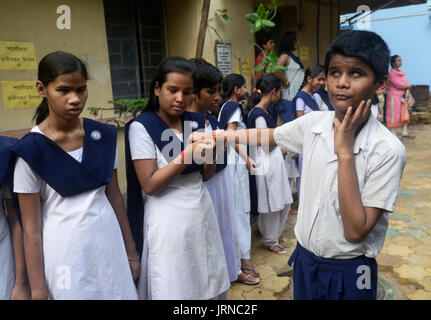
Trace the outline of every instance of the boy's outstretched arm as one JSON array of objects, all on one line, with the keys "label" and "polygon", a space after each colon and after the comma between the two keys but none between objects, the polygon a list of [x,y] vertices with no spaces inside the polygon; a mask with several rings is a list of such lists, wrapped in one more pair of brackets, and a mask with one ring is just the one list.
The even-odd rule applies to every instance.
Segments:
[{"label": "boy's outstretched arm", "polygon": [[381,217],[384,210],[372,207],[363,207],[361,199],[361,195],[359,191],[358,180],[356,172],[353,150],[353,143],[355,135],[359,127],[368,121],[370,114],[371,100],[368,100],[366,104],[363,100],[353,115],[350,106],[341,124],[337,118],[334,119],[334,127],[335,141],[334,146],[335,152],[338,158],[338,192],[340,209],[344,230],[344,235],[347,241],[354,242],[361,242],[373,228]]},{"label": "boy's outstretched arm", "polygon": [[215,133],[216,140],[221,139],[225,142],[233,144],[244,144],[252,146],[266,146],[273,147],[277,146],[273,135],[274,129],[260,128],[254,129],[246,129],[233,131],[229,130],[216,130]]}]

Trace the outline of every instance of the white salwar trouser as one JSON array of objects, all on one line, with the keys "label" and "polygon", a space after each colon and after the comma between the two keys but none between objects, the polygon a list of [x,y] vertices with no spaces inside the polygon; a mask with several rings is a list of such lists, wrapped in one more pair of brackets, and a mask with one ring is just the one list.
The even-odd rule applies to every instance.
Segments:
[{"label": "white salwar trouser", "polygon": [[245,260],[249,260],[250,258],[251,242],[251,232],[250,217],[250,213],[248,212],[240,212],[242,213],[238,213],[238,218],[237,222],[238,222],[239,239],[240,251],[241,259]]},{"label": "white salwar trouser", "polygon": [[285,206],[283,210],[277,212],[265,213],[259,213],[258,220],[258,225],[262,238],[263,244],[271,248],[275,246],[279,245],[278,239],[281,235],[285,225],[291,205],[290,204]]},{"label": "white salwar trouser", "polygon": [[[409,125],[406,124],[402,126],[401,129],[402,133],[401,131],[401,136],[407,136],[408,134],[407,126]],[[390,131],[396,136],[398,136],[399,127],[397,128],[391,128]]]}]

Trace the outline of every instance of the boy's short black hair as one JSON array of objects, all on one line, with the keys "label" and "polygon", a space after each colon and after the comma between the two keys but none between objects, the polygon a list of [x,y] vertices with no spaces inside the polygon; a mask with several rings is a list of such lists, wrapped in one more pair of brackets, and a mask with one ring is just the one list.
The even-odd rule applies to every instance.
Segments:
[{"label": "boy's short black hair", "polygon": [[205,88],[212,88],[216,85],[221,83],[223,79],[223,76],[220,70],[214,66],[203,59],[199,58],[194,58],[190,60],[195,66],[195,71],[193,79],[193,93],[198,94],[199,96],[200,91]]},{"label": "boy's short black hair", "polygon": [[388,74],[388,67],[390,59],[390,51],[385,41],[377,34],[371,31],[357,30],[353,30],[341,34],[331,43],[326,53],[325,64],[325,74],[327,75],[330,62],[334,55],[339,54],[348,57],[352,57],[359,58],[373,70],[374,74],[374,80],[377,81]]},{"label": "boy's short black hair", "polygon": [[262,46],[266,44],[271,40],[275,40],[274,36],[269,32],[264,31],[260,31],[255,34],[256,40],[256,42],[259,46],[264,47]]}]

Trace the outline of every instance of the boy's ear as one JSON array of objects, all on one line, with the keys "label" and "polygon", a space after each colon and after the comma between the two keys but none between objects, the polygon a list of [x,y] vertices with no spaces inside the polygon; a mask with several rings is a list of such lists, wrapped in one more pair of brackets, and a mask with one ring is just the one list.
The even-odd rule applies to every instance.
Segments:
[{"label": "boy's ear", "polygon": [[195,100],[199,98],[200,98],[200,93],[198,92],[193,92],[192,95],[192,99]]},{"label": "boy's ear", "polygon": [[45,87],[41,81],[39,80],[37,80],[36,85],[37,92],[39,93],[40,97],[45,98],[46,98],[47,95]]},{"label": "boy's ear", "polygon": [[388,76],[386,75],[380,79],[377,83],[376,95],[377,94],[383,94],[385,91],[387,87],[388,81]]}]

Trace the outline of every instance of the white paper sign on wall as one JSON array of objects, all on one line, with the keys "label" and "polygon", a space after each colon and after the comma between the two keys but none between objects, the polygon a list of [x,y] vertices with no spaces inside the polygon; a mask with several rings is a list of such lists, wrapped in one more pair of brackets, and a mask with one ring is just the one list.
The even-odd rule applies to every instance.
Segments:
[{"label": "white paper sign on wall", "polygon": [[216,43],[216,48],[217,66],[224,76],[228,75],[232,73],[232,68],[231,49],[231,45],[227,43]]}]

